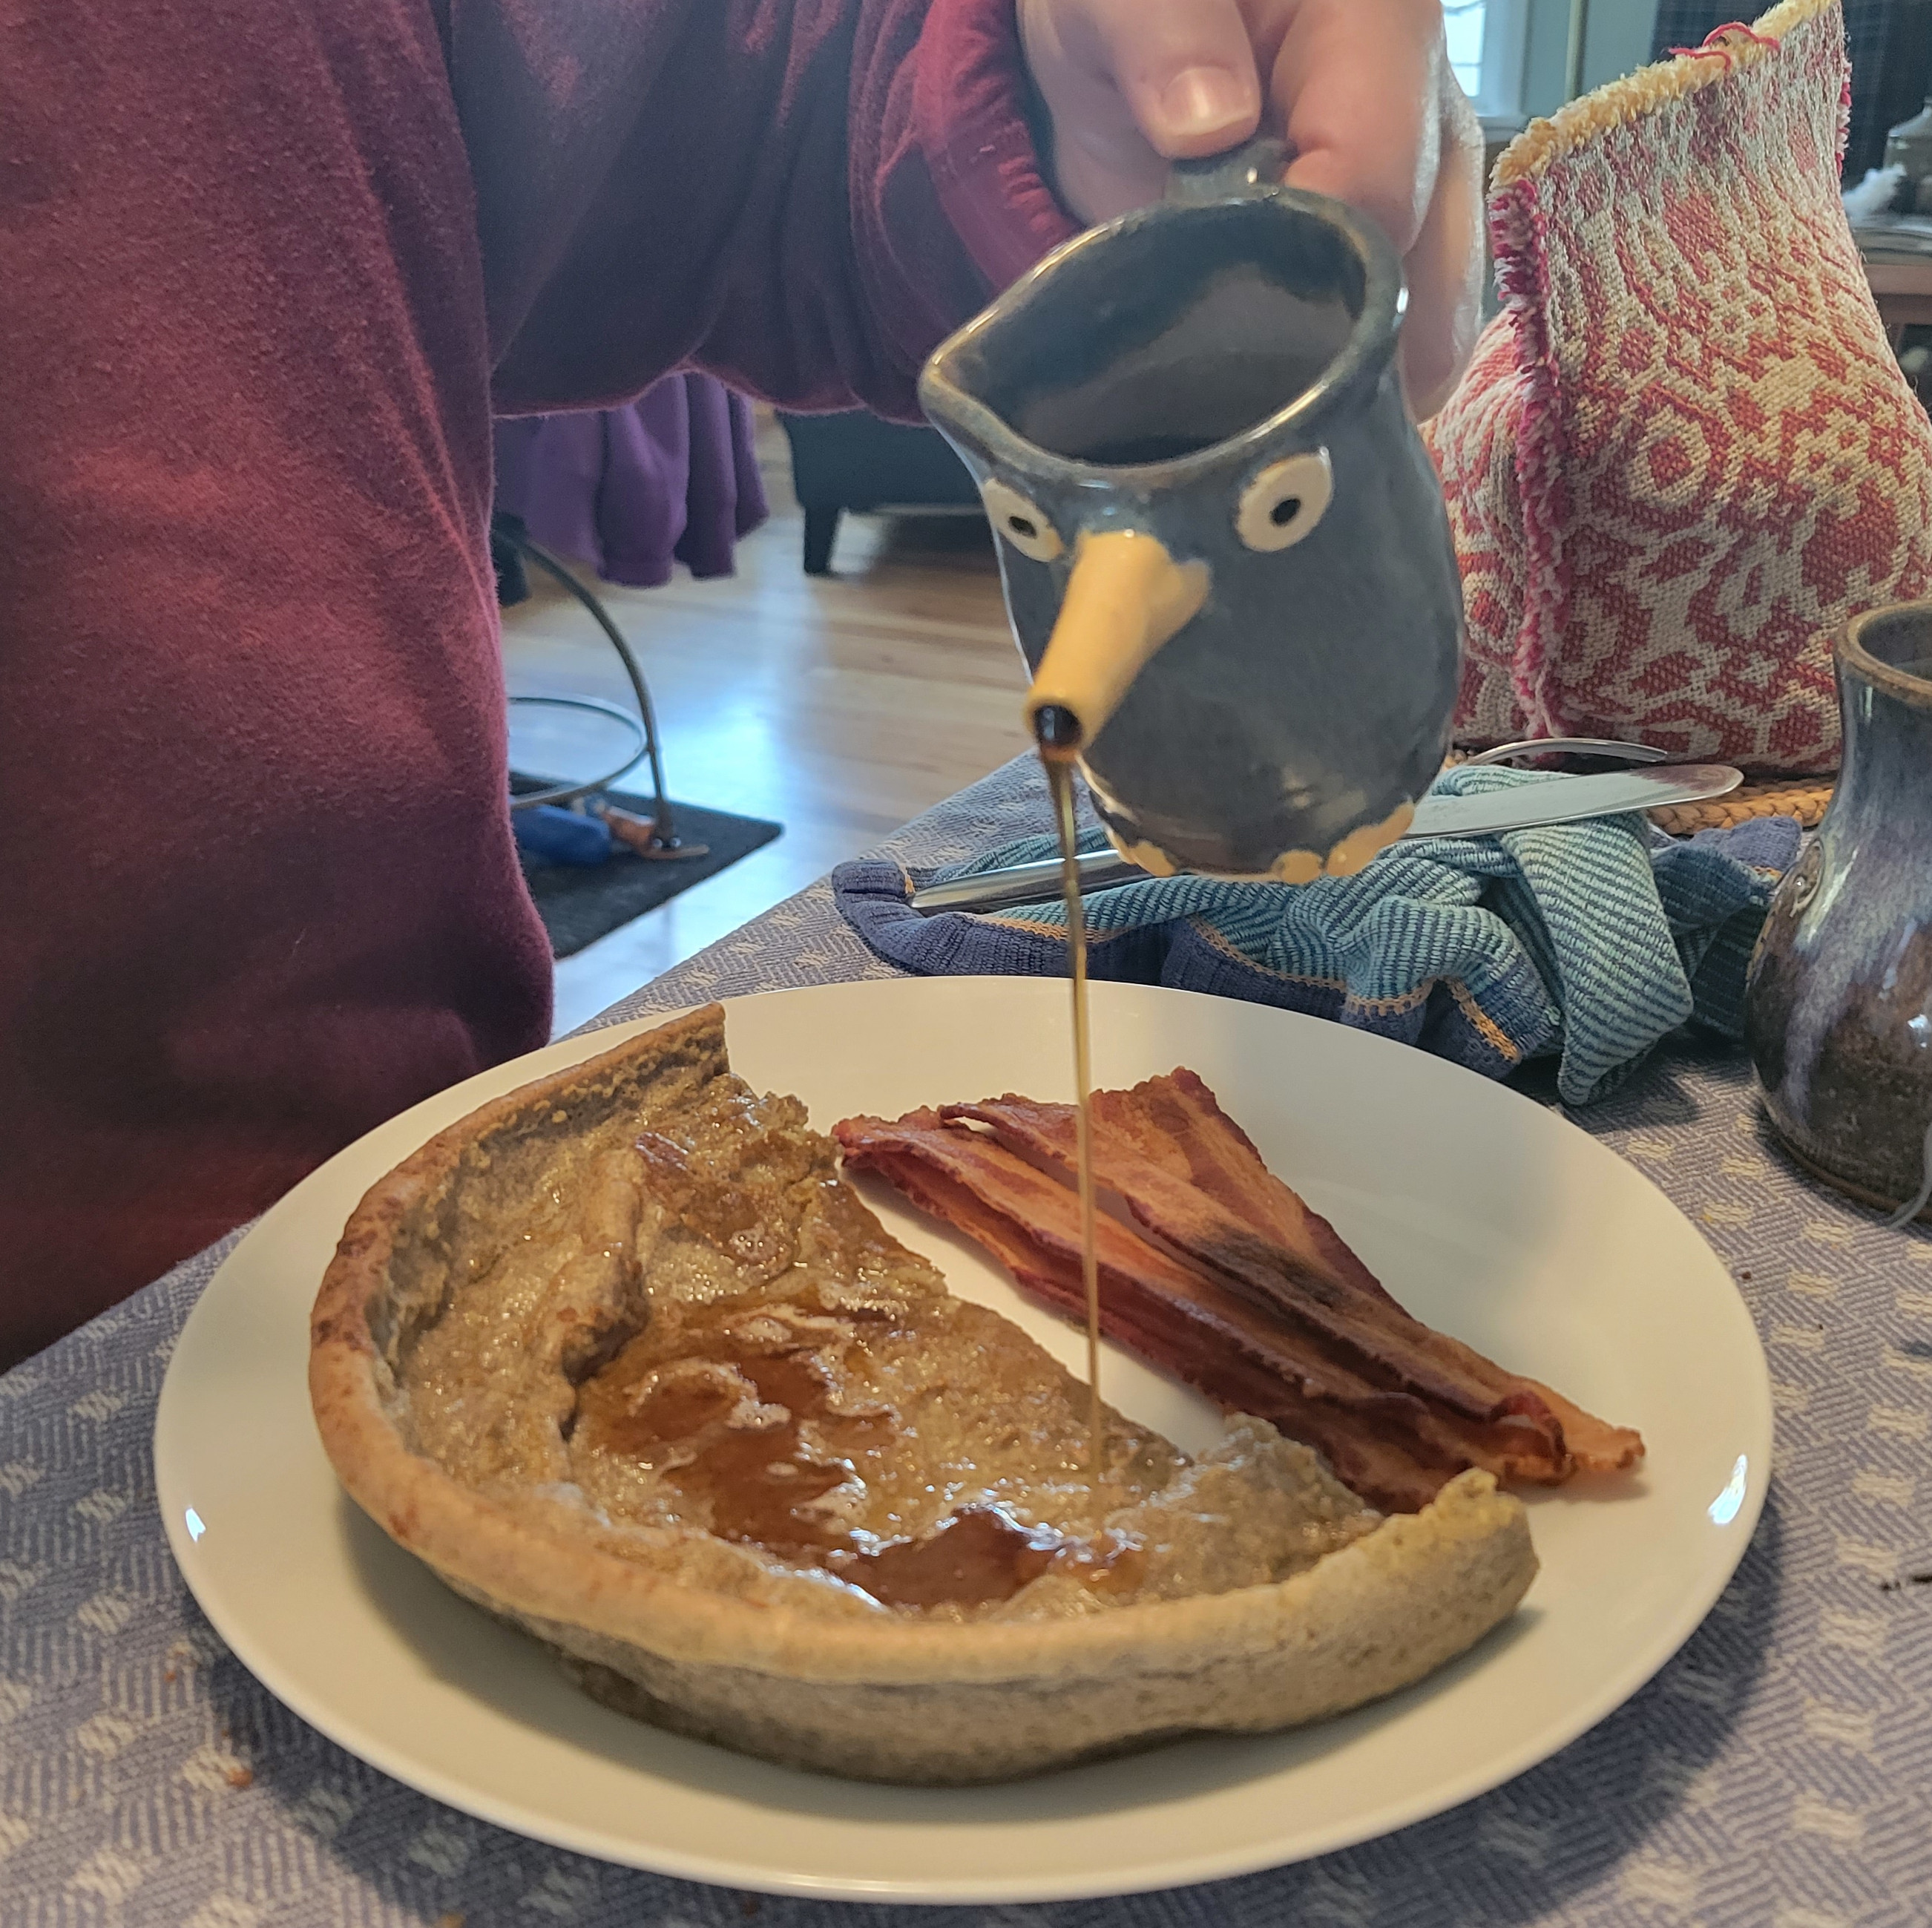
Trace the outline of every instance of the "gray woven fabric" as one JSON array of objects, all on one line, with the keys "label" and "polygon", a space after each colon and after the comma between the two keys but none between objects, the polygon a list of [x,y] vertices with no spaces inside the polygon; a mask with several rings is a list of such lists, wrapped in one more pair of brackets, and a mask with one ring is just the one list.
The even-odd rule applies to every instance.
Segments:
[{"label": "gray woven fabric", "polygon": [[[890,1928],[956,1918],[980,1928],[1448,1928],[1449,1924],[1748,1923],[1792,1928],[1932,1921],[1932,1239],[1894,1233],[1797,1176],[1764,1140],[1742,1062],[1675,1048],[1578,1122],[1637,1163],[1698,1222],[1742,1281],[1770,1354],[1779,1410],[1779,1446],[1765,1519],[1734,1583],[1684,1652],[1625,1707],[1553,1760],[1481,1800],[1394,1836],[1298,1866],[1206,1887],[1106,1902],[946,1913],[760,1899],[621,1870],[546,1848],[452,1812],[383,1777],[324,1741],[257,1687],[200,1617],[166,1553],[154,1503],[149,1440],[155,1398],[175,1335],[226,1247],[205,1254],[0,1382],[0,1921],[10,1928],[256,1928],[256,1924],[579,1923],[613,1928]],[[887,973],[838,919],[821,884],[668,975],[600,1022],[754,990]],[[907,863],[936,865],[1040,826],[1044,806],[1026,772],[1010,768],[910,826],[887,848]]]}]

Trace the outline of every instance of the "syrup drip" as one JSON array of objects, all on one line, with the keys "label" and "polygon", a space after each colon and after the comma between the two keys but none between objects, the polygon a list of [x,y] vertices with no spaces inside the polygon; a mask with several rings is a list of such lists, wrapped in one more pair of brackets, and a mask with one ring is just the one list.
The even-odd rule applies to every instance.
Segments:
[{"label": "syrup drip", "polygon": [[757,1321],[766,1331],[754,1335],[742,1314],[691,1322],[668,1354],[646,1334],[634,1340],[580,1389],[576,1438],[596,1452],[641,1461],[709,1519],[710,1530],[724,1539],[758,1545],[789,1562],[820,1566],[891,1608],[976,1607],[1005,1601],[1051,1568],[1101,1589],[1132,1589],[1144,1575],[1144,1551],[1131,1539],[1110,1530],[1090,1542],[1047,1526],[1027,1526],[992,1503],[969,1504],[942,1520],[924,1536],[882,1541],[816,1504],[838,1488],[862,1485],[871,1462],[890,1452],[899,1429],[889,1408],[838,1411],[824,1358],[825,1336],[773,1330],[782,1320]]},{"label": "syrup drip", "polygon": [[1090,1452],[1092,1482],[1097,1497],[1106,1483],[1105,1418],[1100,1383],[1100,1327],[1096,1220],[1096,1192],[1091,1156],[1091,1077],[1086,941],[1079,878],[1071,751],[1052,748],[1042,741],[1040,751],[1054,809],[1062,864],[1062,892],[1068,932],[1076,1116],[1077,1180],[1087,1324]]}]

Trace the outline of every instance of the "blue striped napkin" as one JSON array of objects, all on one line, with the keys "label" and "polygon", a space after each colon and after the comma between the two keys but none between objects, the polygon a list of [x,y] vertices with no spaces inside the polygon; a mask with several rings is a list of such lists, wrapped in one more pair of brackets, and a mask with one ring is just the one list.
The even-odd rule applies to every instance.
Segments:
[{"label": "blue striped napkin", "polygon": [[[1494,1077],[1538,1057],[1558,1056],[1558,1089],[1565,1103],[1584,1105],[1609,1094],[1669,1032],[1693,1022],[1732,1041],[1741,1037],[1744,974],[1773,887],[1796,853],[1801,832],[1793,819],[1772,817],[1676,841],[1636,815],[1472,838],[1418,840],[1394,846],[1358,876],[1295,887],[1185,876],[1131,884],[1093,894],[1084,908],[1095,978],[1157,983],[1295,1009],[1415,1044]],[[1054,840],[1042,835],[1020,840],[944,871],[914,874],[892,863],[866,859],[839,866],[832,880],[841,913],[878,955],[920,975],[1064,975],[1066,919],[1058,899],[989,914],[920,916],[907,900],[923,884],[1052,855]],[[1542,773],[1466,766],[1444,773],[1435,791],[1462,794],[1549,780]],[[1103,841],[1090,827],[1082,848]]]}]

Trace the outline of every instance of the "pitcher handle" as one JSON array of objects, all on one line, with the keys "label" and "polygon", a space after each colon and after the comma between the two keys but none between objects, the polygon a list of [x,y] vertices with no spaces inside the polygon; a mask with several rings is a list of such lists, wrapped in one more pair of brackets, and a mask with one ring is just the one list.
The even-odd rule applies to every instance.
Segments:
[{"label": "pitcher handle", "polygon": [[1274,136],[1257,135],[1234,149],[1210,157],[1177,161],[1172,164],[1166,199],[1170,204],[1203,206],[1230,200],[1258,198],[1281,186],[1289,154],[1286,143]]}]

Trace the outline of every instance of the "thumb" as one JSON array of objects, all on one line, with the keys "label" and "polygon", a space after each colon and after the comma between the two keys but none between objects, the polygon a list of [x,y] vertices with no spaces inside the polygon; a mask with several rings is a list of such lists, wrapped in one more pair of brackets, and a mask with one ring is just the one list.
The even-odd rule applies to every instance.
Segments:
[{"label": "thumb", "polygon": [[1068,47],[1079,46],[1094,66],[1094,78],[1112,81],[1144,138],[1158,154],[1172,160],[1218,153],[1254,132],[1261,110],[1261,87],[1249,31],[1235,0],[1064,0],[1064,38]]}]

